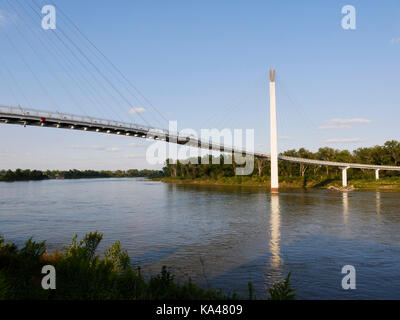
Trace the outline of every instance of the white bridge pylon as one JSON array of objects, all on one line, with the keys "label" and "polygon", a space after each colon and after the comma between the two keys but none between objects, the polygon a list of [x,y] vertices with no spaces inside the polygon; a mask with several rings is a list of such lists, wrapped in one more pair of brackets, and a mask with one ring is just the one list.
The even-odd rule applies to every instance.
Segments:
[{"label": "white bridge pylon", "polygon": [[270,152],[271,174],[271,193],[278,193],[279,184],[278,177],[278,155],[277,132],[276,107],[275,81],[275,69],[270,69],[270,127]]}]

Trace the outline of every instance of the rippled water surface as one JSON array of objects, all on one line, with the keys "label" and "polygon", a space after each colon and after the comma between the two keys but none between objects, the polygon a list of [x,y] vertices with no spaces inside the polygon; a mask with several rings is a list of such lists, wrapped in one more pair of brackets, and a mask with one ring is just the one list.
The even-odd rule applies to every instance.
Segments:
[{"label": "rippled water surface", "polygon": [[[400,193],[364,192],[341,193],[324,190],[305,191],[301,190],[282,191],[278,196],[271,197],[263,188],[218,187],[166,184],[139,179],[93,179],[89,180],[57,180],[33,182],[0,183],[0,234],[5,235],[6,239],[21,244],[31,236],[36,240],[46,240],[50,249],[69,243],[76,232],[80,237],[87,232],[97,230],[105,234],[101,250],[116,240],[120,240],[131,256],[133,263],[141,266],[146,274],[158,273],[163,265],[168,265],[180,280],[190,277],[203,286],[231,292],[235,289],[239,294],[247,295],[247,282],[253,281],[258,299],[267,297],[266,287],[292,271],[292,281],[299,298],[310,299],[383,298],[400,299]],[[341,270],[344,265],[353,265],[356,269],[356,290],[345,291],[341,287],[342,276]]]}]

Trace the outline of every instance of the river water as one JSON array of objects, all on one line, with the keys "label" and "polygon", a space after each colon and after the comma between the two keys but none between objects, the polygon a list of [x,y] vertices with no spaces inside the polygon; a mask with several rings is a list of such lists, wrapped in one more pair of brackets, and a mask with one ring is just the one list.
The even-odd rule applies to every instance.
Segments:
[{"label": "river water", "polygon": [[[100,253],[113,242],[118,239],[128,251],[133,263],[142,267],[142,271],[147,275],[159,272],[163,265],[167,265],[180,281],[190,278],[203,287],[221,289],[228,294],[234,290],[240,295],[247,296],[247,282],[253,281],[257,298],[266,298],[268,286],[284,277],[291,271],[292,284],[296,289],[298,299],[400,299],[400,194],[387,192],[355,192],[343,193],[325,190],[281,190],[279,196],[272,196],[262,188],[185,185],[168,184],[141,179],[84,179],[80,180],[55,180],[31,182],[0,183],[0,233],[8,240],[21,245],[31,236],[36,240],[47,240],[48,247],[52,249],[69,243],[75,233],[82,237],[86,232],[98,230],[104,234]],[[353,265],[356,271],[356,290],[342,290],[342,268],[346,265]]]}]

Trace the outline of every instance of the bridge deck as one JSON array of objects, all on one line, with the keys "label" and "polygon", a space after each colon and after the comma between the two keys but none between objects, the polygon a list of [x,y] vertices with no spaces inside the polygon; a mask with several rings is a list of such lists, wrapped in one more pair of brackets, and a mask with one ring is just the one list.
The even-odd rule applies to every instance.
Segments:
[{"label": "bridge deck", "polygon": [[245,154],[261,158],[268,158],[268,156],[260,153],[255,153],[242,149],[237,149],[233,147],[221,145],[211,141],[203,141],[193,136],[186,136],[163,129],[136,124],[91,117],[74,115],[48,111],[2,106],[0,106],[0,123],[11,124],[57,128],[75,130],[130,136],[140,138],[159,140],[182,145],[227,153],[236,153]]},{"label": "bridge deck", "polygon": [[353,163],[348,163],[336,162],[320,160],[309,159],[284,156],[279,156],[279,159],[285,161],[301,163],[306,164],[326,166],[333,166],[343,168],[356,168],[361,169],[384,170],[389,170],[400,171],[400,167],[396,166],[374,165],[363,164]]},{"label": "bridge deck", "polygon": [[[227,153],[236,153],[243,154],[269,160],[270,156],[266,154],[250,152],[245,150],[223,145],[208,141],[202,141],[196,137],[190,136],[184,136],[177,134],[171,133],[167,130],[135,124],[84,116],[80,116],[55,112],[4,106],[0,106],[0,123],[47,127],[88,131],[129,136],[141,138],[160,140],[172,143]],[[377,170],[391,170],[400,171],[400,167],[393,166],[375,165],[352,163],[346,163],[309,159],[284,156],[280,155],[278,158],[283,161],[324,166],[333,166],[343,168],[353,168]]]}]

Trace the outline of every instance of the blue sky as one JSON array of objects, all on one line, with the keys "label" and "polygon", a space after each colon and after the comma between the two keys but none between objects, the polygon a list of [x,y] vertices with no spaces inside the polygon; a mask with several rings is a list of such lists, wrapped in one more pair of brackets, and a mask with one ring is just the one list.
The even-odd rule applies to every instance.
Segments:
[{"label": "blue sky", "polygon": [[[160,1],[33,0],[40,6],[53,2],[57,9],[64,11],[76,24],[151,102],[166,118],[178,121],[179,128],[255,128],[255,149],[267,152],[269,148],[267,75],[268,68],[275,67],[277,74],[278,135],[280,151],[303,146],[314,151],[323,146],[352,150],[359,147],[381,144],[390,139],[399,139],[400,97],[400,3],[396,1]],[[91,57],[85,42],[76,35],[57,10],[57,30],[41,30],[40,11],[33,12],[23,0],[7,1],[0,3],[0,105],[21,105],[35,108],[104,117],[127,121],[167,126],[146,103],[132,105],[147,110],[139,114],[129,114],[130,105],[116,99],[90,78],[86,71],[55,38],[54,32],[65,32]],[[131,138],[72,131],[0,125],[0,168],[77,169],[111,169],[150,168],[145,159],[147,142]],[[342,7],[349,4],[356,8],[356,30],[345,30],[341,27]],[[119,78],[99,60],[92,59],[117,87],[128,96]],[[59,65],[44,44],[51,46],[53,42],[65,65]],[[75,84],[65,72],[66,68],[82,82]],[[95,98],[84,92],[92,90],[87,83],[81,85],[85,78],[90,80]],[[64,59],[63,53],[72,61],[71,67]],[[103,101],[101,107],[92,102],[96,99]],[[16,52],[7,37],[17,48],[23,59]],[[24,8],[33,16],[31,21],[25,13]],[[32,73],[40,80],[40,87]]]}]

